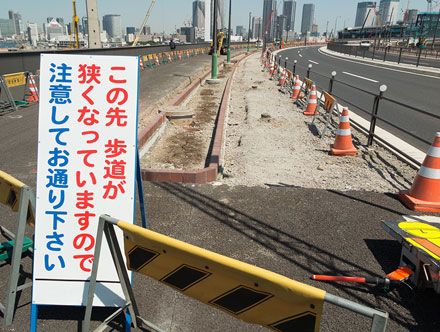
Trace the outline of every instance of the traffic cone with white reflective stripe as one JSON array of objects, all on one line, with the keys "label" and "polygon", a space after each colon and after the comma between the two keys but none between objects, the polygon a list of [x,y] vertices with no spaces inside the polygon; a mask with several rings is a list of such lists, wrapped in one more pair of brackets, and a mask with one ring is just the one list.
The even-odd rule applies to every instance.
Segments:
[{"label": "traffic cone with white reflective stripe", "polygon": [[144,68],[144,64],[142,59],[143,58],[139,57],[139,63],[141,71],[142,71],[146,68]]},{"label": "traffic cone with white reflective stripe", "polygon": [[337,156],[357,156],[357,150],[354,146],[352,142],[352,137],[349,119],[349,115],[348,108],[344,107],[342,112],[339,118],[339,124],[334,144],[331,145],[331,149],[330,154]]},{"label": "traffic cone with white reflective stripe", "polygon": [[39,101],[39,97],[37,85],[36,84],[34,75],[32,73],[28,73],[27,80],[27,90],[24,97],[25,101],[30,103],[33,102],[37,102]]},{"label": "traffic cone with white reflective stripe", "polygon": [[298,100],[299,97],[301,92],[301,82],[298,75],[296,75],[294,79],[294,85],[292,93],[291,99],[295,101]]},{"label": "traffic cone with white reflective stripe", "polygon": [[281,74],[278,85],[282,87],[283,87],[286,81],[286,70],[282,68],[281,70]]},{"label": "traffic cone with white reflective stripe", "polygon": [[303,114],[309,116],[314,116],[316,112],[317,106],[317,93],[315,84],[313,84],[310,91],[308,101],[307,107]]},{"label": "traffic cone with white reflective stripe", "polygon": [[409,209],[424,212],[432,212],[436,213],[440,212],[440,132],[437,132],[433,143],[428,151],[423,163],[416,176],[410,190],[399,192],[399,198]]}]

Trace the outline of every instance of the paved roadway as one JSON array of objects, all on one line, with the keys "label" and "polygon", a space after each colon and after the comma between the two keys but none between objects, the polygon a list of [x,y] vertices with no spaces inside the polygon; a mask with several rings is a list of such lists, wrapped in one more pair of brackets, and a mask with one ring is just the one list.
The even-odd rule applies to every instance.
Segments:
[{"label": "paved roadway", "polygon": [[[399,245],[390,239],[381,228],[381,220],[398,220],[402,214],[410,213],[391,195],[366,192],[339,192],[323,190],[298,188],[281,185],[268,188],[254,187],[201,186],[143,183],[148,216],[152,229],[188,242],[271,270],[295,279],[324,289],[334,294],[388,311],[392,315],[388,331],[439,331],[438,311],[440,298],[431,291],[410,292],[404,287],[387,294],[371,287],[351,285],[332,285],[313,282],[308,279],[312,273],[322,273],[384,275],[397,266],[399,257]],[[134,291],[142,315],[167,331],[262,331],[263,329],[240,322],[218,310],[205,306],[149,279],[136,276],[134,280]],[[0,169],[8,171],[34,188],[36,176],[37,108],[34,106],[0,118]],[[39,331],[73,331],[79,329],[82,312],[74,308],[40,309]],[[369,320],[332,306],[326,306],[321,331],[368,331]],[[176,79],[164,73],[170,69],[165,66],[158,70],[143,72],[141,85],[143,93],[156,84],[158,90],[154,95],[159,96],[165,86],[171,88],[170,80]],[[22,331],[28,328],[30,305],[30,290],[25,290],[20,298],[14,325],[8,329],[0,327],[4,331]],[[15,224],[12,214],[0,209],[2,224],[12,228]],[[31,275],[31,259],[24,259],[23,270]],[[97,310],[95,325],[104,318],[105,311]],[[9,266],[0,266],[2,276],[7,275]],[[6,278],[0,278],[0,289],[5,290]],[[113,328],[120,330],[120,325],[116,324]]]},{"label": "paved roadway", "polygon": [[[379,86],[383,84],[387,85],[388,89],[384,96],[399,101],[407,105],[415,106],[433,114],[440,115],[440,96],[438,89],[440,82],[440,78],[408,72],[404,69],[400,70],[389,69],[373,65],[360,63],[353,60],[348,60],[320,53],[318,46],[309,48],[293,49],[281,52],[282,58],[289,57],[289,62],[298,61],[297,70],[302,77],[305,73],[308,65],[313,64],[311,76],[321,89],[328,89],[331,72],[337,71],[337,80],[370,92],[363,92],[338,82],[335,83],[333,91],[340,103],[348,105],[350,109],[366,119],[370,118],[368,114],[371,113],[374,97],[368,93],[378,94]],[[387,101],[382,101],[378,115],[431,143],[436,132],[440,130],[440,121]],[[423,150],[427,149],[428,145],[386,124],[379,120],[377,124],[413,145]]]}]

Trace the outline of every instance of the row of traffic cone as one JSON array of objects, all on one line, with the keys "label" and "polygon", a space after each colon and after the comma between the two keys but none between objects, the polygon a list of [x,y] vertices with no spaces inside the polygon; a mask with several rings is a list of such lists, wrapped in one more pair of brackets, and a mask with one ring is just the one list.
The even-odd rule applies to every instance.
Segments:
[{"label": "row of traffic cone", "polygon": [[[409,209],[421,212],[425,212],[440,213],[440,132],[437,132],[432,145],[428,151],[422,165],[417,174],[410,189],[408,190],[400,191],[398,196],[400,201],[406,205]],[[339,118],[339,123],[334,144],[331,147],[330,154],[337,156],[353,156],[357,155],[357,150],[353,144],[349,118],[349,110],[345,106]],[[315,115],[317,108],[317,97],[316,86],[313,84],[310,91],[306,110],[302,113],[309,116]],[[293,78],[293,87],[291,99],[295,101],[299,99],[301,94],[301,82],[298,75]]]}]

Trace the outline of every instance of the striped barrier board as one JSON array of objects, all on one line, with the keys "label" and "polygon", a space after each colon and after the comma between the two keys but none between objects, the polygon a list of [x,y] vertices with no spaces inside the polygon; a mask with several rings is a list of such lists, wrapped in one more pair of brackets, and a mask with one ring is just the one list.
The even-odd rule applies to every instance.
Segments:
[{"label": "striped barrier board", "polygon": [[[319,331],[324,301],[368,317],[372,319],[371,332],[385,332],[389,314],[333,295],[314,287],[295,281],[283,276],[195,246],[126,222],[102,215],[100,219],[96,241],[93,267],[89,285],[87,306],[82,327],[85,332],[90,328],[91,317],[96,287],[101,248],[104,234],[110,249],[124,291],[126,304],[118,310],[121,311],[128,307],[134,327],[145,324],[153,331],[163,331],[140,316],[128,275],[126,271],[123,256],[116,237],[115,227],[119,228],[124,234],[125,253],[128,269],[155,279],[203,303],[210,305],[246,322],[262,325],[276,331]],[[98,329],[102,331],[111,319],[109,316]]]},{"label": "striped barrier board", "polygon": [[125,244],[125,250],[129,269],[157,280],[193,298],[222,310],[231,315],[247,322],[266,326],[278,331],[319,331],[325,292],[319,289],[300,283],[277,274],[203,249],[128,223],[120,221],[116,225],[124,232]]}]

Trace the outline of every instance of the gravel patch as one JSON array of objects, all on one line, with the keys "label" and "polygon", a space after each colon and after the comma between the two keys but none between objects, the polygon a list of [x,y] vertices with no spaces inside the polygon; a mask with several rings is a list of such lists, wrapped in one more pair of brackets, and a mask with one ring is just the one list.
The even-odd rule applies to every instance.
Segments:
[{"label": "gravel patch", "polygon": [[237,185],[256,186],[296,186],[308,188],[332,189],[341,191],[354,190],[363,190],[381,192],[392,192],[409,187],[416,173],[413,169],[386,150],[376,145],[367,150],[365,136],[353,129],[354,141],[359,153],[357,157],[336,157],[329,155],[330,145],[334,140],[334,136],[329,134],[321,140],[310,125],[311,118],[303,115],[301,110],[290,100],[288,95],[279,92],[275,82],[268,79],[268,74],[262,71],[258,56],[254,55],[247,59],[237,70],[233,84],[230,108],[228,115],[225,150],[223,183],[233,186]]}]

